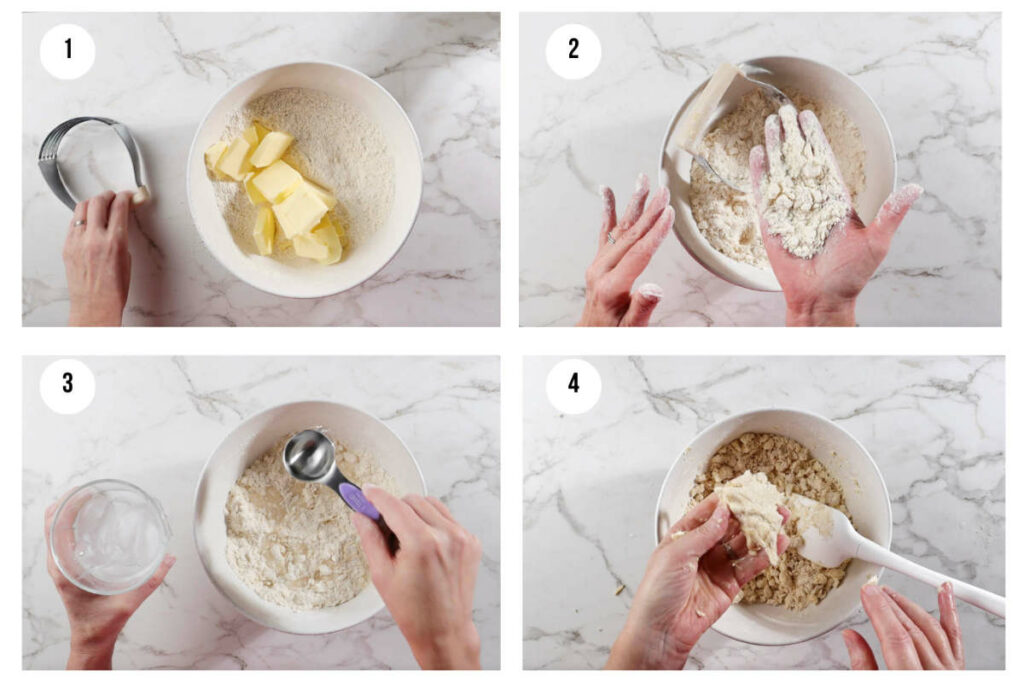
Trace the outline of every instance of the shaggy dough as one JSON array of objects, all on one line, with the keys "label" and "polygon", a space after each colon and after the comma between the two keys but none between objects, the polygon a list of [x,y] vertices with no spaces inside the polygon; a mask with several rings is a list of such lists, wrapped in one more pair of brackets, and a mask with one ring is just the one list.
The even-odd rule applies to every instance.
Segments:
[{"label": "shaggy dough", "polygon": [[[818,460],[799,442],[779,435],[762,433],[745,433],[722,447],[712,456],[704,472],[698,476],[690,493],[693,505],[713,493],[716,487],[732,480],[747,470],[763,474],[785,496],[796,493],[838,509],[849,517],[843,493],[837,481],[823,464]],[[740,603],[781,605],[793,610],[801,610],[819,602],[844,580],[849,561],[835,568],[824,568],[802,557],[795,551],[803,541],[797,533],[795,515],[783,527],[792,542],[776,566],[771,566],[747,584],[738,597]]]},{"label": "shaggy dough", "polygon": [[764,548],[772,566],[777,565],[779,561],[777,538],[782,529],[783,518],[777,507],[784,504],[784,498],[777,488],[770,483],[763,472],[753,473],[747,469],[743,474],[728,482],[715,487],[715,491],[737,519],[746,540],[749,554],[755,554]]}]

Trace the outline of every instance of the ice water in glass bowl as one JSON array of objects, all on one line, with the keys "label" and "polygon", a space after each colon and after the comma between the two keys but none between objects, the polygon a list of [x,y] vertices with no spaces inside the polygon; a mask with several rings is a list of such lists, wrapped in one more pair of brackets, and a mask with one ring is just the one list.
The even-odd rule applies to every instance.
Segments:
[{"label": "ice water in glass bowl", "polygon": [[123,481],[107,479],[88,483],[73,491],[60,506],[52,521],[50,549],[58,568],[75,585],[90,592],[109,595],[130,591],[144,583],[162,562],[171,534],[166,517],[159,502],[134,485]]}]

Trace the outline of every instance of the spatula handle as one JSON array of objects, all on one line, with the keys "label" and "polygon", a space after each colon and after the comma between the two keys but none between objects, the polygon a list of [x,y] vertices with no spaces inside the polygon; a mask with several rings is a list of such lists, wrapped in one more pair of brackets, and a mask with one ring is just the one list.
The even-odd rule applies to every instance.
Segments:
[{"label": "spatula handle", "polygon": [[925,567],[896,554],[867,539],[862,539],[854,556],[867,562],[880,565],[898,572],[937,588],[947,581],[952,585],[954,595],[961,600],[1002,618],[1005,618],[1005,598],[996,594],[958,580]]},{"label": "spatula handle", "polygon": [[695,156],[699,155],[699,144],[703,137],[702,133],[705,125],[712,112],[718,105],[735,78],[740,72],[734,64],[724,63],[719,65],[705,86],[697,95],[680,124],[677,144],[690,154]]}]

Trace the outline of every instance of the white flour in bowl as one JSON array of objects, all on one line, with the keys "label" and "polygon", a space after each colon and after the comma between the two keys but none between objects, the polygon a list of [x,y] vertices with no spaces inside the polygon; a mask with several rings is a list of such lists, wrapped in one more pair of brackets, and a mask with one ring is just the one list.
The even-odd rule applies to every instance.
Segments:
[{"label": "white flour in bowl", "polygon": [[[287,438],[249,465],[230,490],[225,508],[225,521],[227,532],[227,561],[239,578],[265,600],[297,611],[314,610],[343,604],[358,595],[368,583],[368,567],[351,518],[352,513],[339,496],[324,485],[297,481],[287,473],[280,454]],[[371,483],[397,494],[394,481],[373,455],[348,450],[336,443],[336,460],[340,471],[357,484]]]},{"label": "white flour in bowl", "polygon": [[[738,193],[712,177],[694,161],[691,166],[690,207],[697,227],[713,248],[728,257],[766,270],[770,269],[760,232],[757,213],[752,195]],[[764,143],[764,124],[769,115],[776,113],[777,105],[758,89],[744,96],[735,110],[724,116],[704,138],[701,144],[703,154],[713,168],[728,179],[742,187],[750,187],[749,156],[751,149]],[[810,109],[816,114],[834,151],[841,173],[854,203],[865,185],[865,152],[859,130],[842,109],[830,103],[810,98],[793,90],[787,94],[800,111]]]},{"label": "white flour in bowl", "polygon": [[[232,140],[256,120],[271,129],[286,132],[295,138],[283,158],[306,178],[331,191],[339,201],[331,215],[346,232],[350,242],[346,252],[357,249],[385,223],[390,215],[394,194],[394,162],[386,139],[380,127],[359,109],[340,98],[322,91],[305,88],[284,88],[256,97],[232,113],[221,139]],[[240,248],[247,253],[257,253],[252,233],[257,213],[240,182],[214,180],[217,203]],[[310,263],[296,256],[288,241],[279,232],[274,247],[274,259]]]}]

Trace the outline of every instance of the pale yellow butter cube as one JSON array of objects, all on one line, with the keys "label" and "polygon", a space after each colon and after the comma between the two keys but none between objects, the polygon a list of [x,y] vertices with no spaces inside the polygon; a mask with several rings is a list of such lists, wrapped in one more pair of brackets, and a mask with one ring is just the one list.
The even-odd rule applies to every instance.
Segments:
[{"label": "pale yellow butter cube", "polygon": [[343,253],[343,247],[341,242],[339,229],[328,214],[323,219],[311,232],[311,236],[325,244],[328,250],[326,256],[317,260],[324,265],[328,265],[336,263],[340,260]]},{"label": "pale yellow butter cube", "polygon": [[255,125],[253,125],[245,129],[242,133],[242,137],[249,143],[251,148],[255,149],[260,144],[260,137]]},{"label": "pale yellow butter cube", "polygon": [[237,181],[242,181],[250,169],[249,158],[251,147],[244,138],[240,137],[231,142],[218,161],[216,169]]},{"label": "pale yellow butter cube", "polygon": [[228,147],[227,143],[223,141],[218,141],[209,147],[205,153],[205,162],[209,171],[219,178],[224,178],[223,174],[216,168],[219,161]]},{"label": "pale yellow butter cube", "polygon": [[272,254],[274,241],[276,230],[276,222],[273,212],[269,206],[260,206],[258,213],[256,223],[253,233],[257,248],[260,254],[264,256],[268,256]]},{"label": "pale yellow butter cube", "polygon": [[254,176],[252,183],[266,199],[275,204],[282,201],[297,187],[302,183],[302,175],[284,161],[278,160]]},{"label": "pale yellow butter cube", "polygon": [[245,176],[244,187],[248,198],[254,206],[260,206],[269,203],[267,199],[253,183],[253,179],[256,174],[251,172]]},{"label": "pale yellow butter cube", "polygon": [[309,185],[310,189],[327,205],[328,209],[333,209],[337,204],[337,199],[330,192],[307,180],[305,182]]},{"label": "pale yellow butter cube", "polygon": [[319,262],[329,257],[329,248],[325,241],[310,233],[308,234],[300,234],[293,239],[292,244],[296,254],[301,257],[313,259]]},{"label": "pale yellow butter cube", "polygon": [[252,164],[258,168],[267,167],[280,159],[293,140],[292,136],[286,133],[275,131],[269,131],[262,139],[252,155]]},{"label": "pale yellow butter cube", "polygon": [[274,205],[273,209],[284,234],[288,239],[293,239],[298,235],[309,233],[318,224],[328,211],[326,204],[312,191],[306,183],[301,183],[295,190],[282,201]]}]

